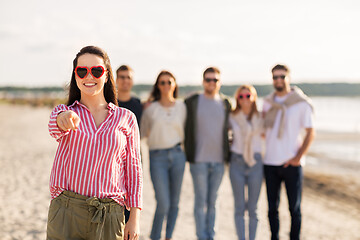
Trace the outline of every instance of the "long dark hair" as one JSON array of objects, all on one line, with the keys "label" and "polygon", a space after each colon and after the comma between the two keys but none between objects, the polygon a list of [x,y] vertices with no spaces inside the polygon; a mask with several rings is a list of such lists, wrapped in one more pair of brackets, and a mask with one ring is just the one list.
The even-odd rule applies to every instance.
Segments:
[{"label": "long dark hair", "polygon": [[149,98],[149,101],[156,101],[160,100],[161,96],[161,94],[158,86],[160,77],[164,75],[167,75],[174,79],[174,81],[176,85],[173,93],[173,97],[176,98],[177,98],[178,94],[178,85],[177,85],[175,76],[170,72],[165,70],[162,70],[157,77],[155,84],[154,83],[153,88]]},{"label": "long dark hair", "polygon": [[80,50],[73,61],[73,69],[71,79],[69,86],[68,102],[66,103],[69,105],[73,104],[76,100],[80,101],[81,97],[81,93],[76,83],[75,74],[75,68],[77,67],[78,59],[81,56],[87,53],[96,55],[102,58],[105,66],[107,70],[106,75],[107,73],[107,80],[104,86],[104,96],[107,103],[111,102],[117,106],[117,100],[116,91],[110,60],[106,52],[102,49],[98,47],[94,46],[86,46]]}]

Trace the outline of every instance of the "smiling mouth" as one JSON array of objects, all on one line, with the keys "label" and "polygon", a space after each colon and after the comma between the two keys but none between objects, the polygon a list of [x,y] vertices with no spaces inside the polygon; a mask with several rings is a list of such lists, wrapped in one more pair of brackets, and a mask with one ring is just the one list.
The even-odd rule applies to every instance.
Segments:
[{"label": "smiling mouth", "polygon": [[85,83],[82,85],[89,87],[95,86],[97,84],[95,83]]}]

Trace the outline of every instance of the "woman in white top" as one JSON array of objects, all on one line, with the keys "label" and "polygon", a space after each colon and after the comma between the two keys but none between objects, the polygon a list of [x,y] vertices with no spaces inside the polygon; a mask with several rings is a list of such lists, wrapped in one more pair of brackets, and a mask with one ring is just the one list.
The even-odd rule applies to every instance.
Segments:
[{"label": "woman in white top", "polygon": [[162,226],[165,216],[167,220],[166,231],[166,239],[171,239],[175,224],[178,212],[178,206],[186,159],[181,147],[180,146],[184,139],[184,128],[186,113],[186,107],[182,100],[176,100],[178,89],[174,75],[166,70],[159,73],[154,86],[150,98],[151,104],[144,110],[141,122],[141,136],[146,137],[150,152],[150,168],[151,178],[153,183],[157,205],[150,238],[154,240],[160,239],[161,235]]},{"label": "woman in white top", "polygon": [[[261,151],[261,135],[263,131],[263,122],[256,106],[257,94],[255,88],[249,85],[243,85],[237,89],[235,94],[236,102],[236,107],[230,116],[229,120],[233,135],[233,141],[231,146],[230,177],[234,196],[235,208],[235,222],[238,238],[242,240],[245,239],[245,229],[244,214],[246,208],[249,214],[249,240],[255,239],[257,224],[258,220],[257,215],[257,202],[259,197],[263,176],[263,171]],[[245,188],[246,184],[248,189],[247,200],[245,198]]]}]

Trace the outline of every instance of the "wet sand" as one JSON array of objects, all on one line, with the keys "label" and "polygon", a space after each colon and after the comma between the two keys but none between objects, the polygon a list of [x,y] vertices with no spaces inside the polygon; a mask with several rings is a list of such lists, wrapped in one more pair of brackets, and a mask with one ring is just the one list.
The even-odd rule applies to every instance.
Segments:
[{"label": "wet sand", "polygon": [[[47,128],[48,119],[51,109],[47,108],[35,108],[28,106],[15,106],[0,104],[0,111],[0,215],[0,239],[4,240],[17,239],[45,239],[46,223],[50,196],[48,188],[49,176],[57,145],[56,141],[49,136]],[[309,153],[317,161],[310,161],[304,168],[305,176],[302,207],[303,218],[302,231],[302,239],[360,239],[360,178],[358,172],[360,164],[317,154],[315,151]],[[193,213],[194,198],[191,175],[187,164],[184,178],[178,218],[173,237],[178,240],[196,240]],[[236,239],[233,216],[234,210],[232,193],[227,168],[219,193],[216,223],[216,240]],[[149,173],[149,165],[146,154],[144,154],[144,207],[141,217],[141,239],[149,239],[152,221],[156,203],[154,197],[154,193]],[[263,184],[259,202],[259,221],[257,239],[269,239],[270,235],[267,217],[267,205],[265,188]],[[288,239],[290,220],[285,192],[283,190],[280,205],[280,233],[281,239]],[[339,140],[339,135],[319,133],[316,142],[331,139]],[[340,138],[349,138],[348,134],[344,134]],[[353,136],[354,140],[359,140],[358,136]]]}]

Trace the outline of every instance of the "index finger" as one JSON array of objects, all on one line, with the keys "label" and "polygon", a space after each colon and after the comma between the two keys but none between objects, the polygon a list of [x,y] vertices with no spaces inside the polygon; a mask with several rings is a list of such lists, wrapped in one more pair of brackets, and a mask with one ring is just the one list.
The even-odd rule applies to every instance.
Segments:
[{"label": "index finger", "polygon": [[75,125],[76,129],[78,128],[80,121],[80,119],[77,115],[77,117],[73,119],[74,127]]},{"label": "index finger", "polygon": [[75,125],[74,120],[72,119],[70,119],[71,128],[72,130],[76,130],[77,128]]},{"label": "index finger", "polygon": [[75,130],[77,129],[80,121],[80,118],[79,117],[75,112],[71,111],[70,116],[70,120],[72,125],[72,129]]},{"label": "index finger", "polygon": [[78,116],[74,111],[70,111],[70,117],[71,119],[75,119],[79,117]]}]

